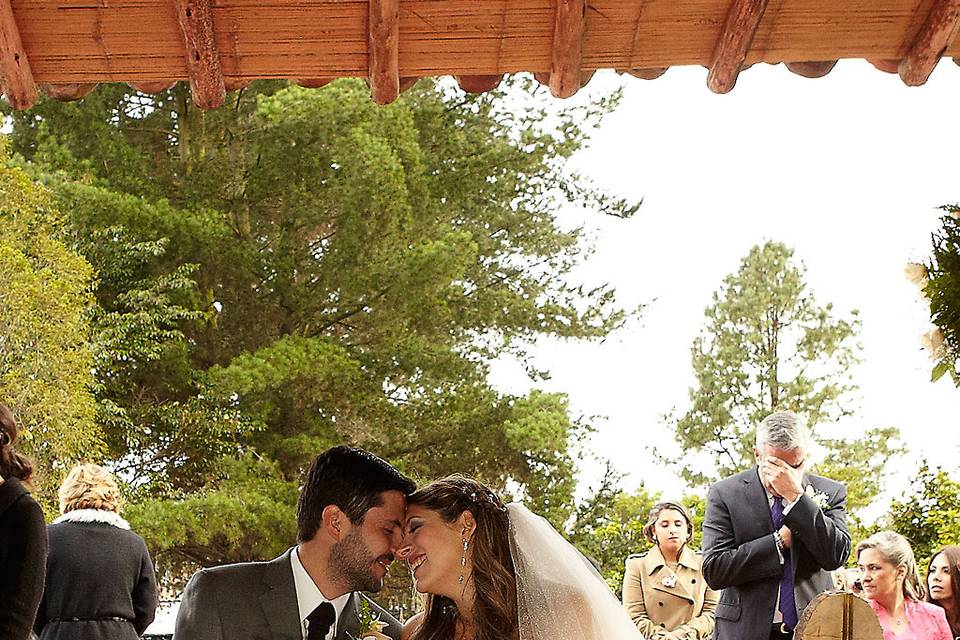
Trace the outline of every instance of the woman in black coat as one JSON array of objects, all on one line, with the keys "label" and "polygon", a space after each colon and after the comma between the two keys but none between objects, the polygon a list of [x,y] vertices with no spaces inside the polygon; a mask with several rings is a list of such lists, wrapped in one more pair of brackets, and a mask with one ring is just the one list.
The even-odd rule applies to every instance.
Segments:
[{"label": "woman in black coat", "polygon": [[120,517],[121,498],[118,486],[112,476],[100,466],[87,464],[74,467],[61,487],[59,494],[62,515],[48,527],[49,543],[46,588],[34,628],[42,640],[136,640],[153,620],[158,601],[155,572],[143,539],[131,531],[126,521]]},{"label": "woman in black coat", "polygon": [[11,411],[0,402],[0,637],[4,640],[26,640],[29,636],[43,589],[47,540],[42,510],[30,495],[23,483],[28,481],[33,472],[30,462],[13,449],[18,429]]}]

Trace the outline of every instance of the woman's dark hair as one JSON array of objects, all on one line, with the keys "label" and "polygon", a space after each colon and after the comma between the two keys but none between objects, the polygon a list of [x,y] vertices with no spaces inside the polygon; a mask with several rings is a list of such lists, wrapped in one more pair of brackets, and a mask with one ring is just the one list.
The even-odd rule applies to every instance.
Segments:
[{"label": "woman's dark hair", "polygon": [[[927,584],[929,588],[929,577],[933,560],[939,555],[943,555],[947,561],[951,584],[950,595],[954,605],[952,612],[944,608],[951,631],[954,636],[960,635],[960,545],[950,545],[943,548],[932,555],[927,568]],[[943,607],[943,603],[932,598],[928,587],[926,598],[927,602]]]},{"label": "woman's dark hair", "polygon": [[0,475],[5,479],[13,477],[26,482],[31,478],[33,471],[32,465],[28,459],[15,451],[13,446],[18,434],[18,427],[11,410],[4,404],[0,402]]},{"label": "woman's dark hair", "polygon": [[[408,497],[408,505],[419,505],[437,513],[448,523],[455,522],[466,510],[472,514],[477,525],[470,542],[470,554],[472,568],[469,580],[474,584],[475,598],[472,624],[475,630],[475,640],[508,640],[518,637],[518,615],[515,571],[509,545],[509,518],[505,506],[491,490],[478,481],[459,475],[452,475],[426,485]],[[412,640],[448,640],[454,637],[458,615],[456,604],[448,597],[428,593],[422,622]]]},{"label": "woman's dark hair", "polygon": [[656,546],[658,543],[655,533],[655,528],[661,512],[667,510],[673,510],[678,511],[682,515],[686,522],[687,536],[685,544],[689,544],[693,539],[693,523],[685,507],[678,502],[665,501],[655,504],[648,514],[647,522],[642,531],[647,539]]},{"label": "woman's dark hair", "polygon": [[325,451],[316,458],[311,466],[299,498],[297,508],[298,542],[306,542],[312,540],[321,524],[323,510],[329,505],[335,505],[355,524],[361,523],[368,510],[383,504],[382,493],[386,491],[398,491],[407,496],[416,489],[416,484],[383,459],[361,449],[340,445]]}]

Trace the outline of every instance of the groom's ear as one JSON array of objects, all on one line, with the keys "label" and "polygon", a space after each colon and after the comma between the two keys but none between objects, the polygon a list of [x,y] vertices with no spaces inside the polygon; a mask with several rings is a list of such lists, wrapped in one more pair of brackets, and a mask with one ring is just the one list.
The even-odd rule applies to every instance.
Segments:
[{"label": "groom's ear", "polygon": [[460,526],[463,536],[468,539],[472,536],[477,526],[476,520],[474,515],[470,510],[465,510],[458,519],[458,525]]},{"label": "groom's ear", "polygon": [[339,540],[344,530],[344,525],[347,519],[345,514],[335,505],[326,505],[322,512],[321,519],[321,530],[334,539]]}]

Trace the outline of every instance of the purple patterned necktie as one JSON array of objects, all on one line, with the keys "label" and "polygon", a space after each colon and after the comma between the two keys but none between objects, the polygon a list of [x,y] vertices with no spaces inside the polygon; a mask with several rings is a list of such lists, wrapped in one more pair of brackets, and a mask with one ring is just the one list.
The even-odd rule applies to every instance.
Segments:
[{"label": "purple patterned necktie", "polygon": [[[784,559],[782,576],[779,585],[779,605],[784,624],[791,630],[795,629],[798,621],[793,586],[793,574],[790,549],[783,549],[782,554]],[[772,518],[775,531],[779,530],[784,521],[783,508],[783,499],[775,496],[772,508]]]}]

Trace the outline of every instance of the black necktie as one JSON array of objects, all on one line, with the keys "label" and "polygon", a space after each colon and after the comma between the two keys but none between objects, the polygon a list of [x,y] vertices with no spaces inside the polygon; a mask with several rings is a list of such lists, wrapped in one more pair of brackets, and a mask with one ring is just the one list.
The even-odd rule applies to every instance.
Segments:
[{"label": "black necktie", "polygon": [[324,640],[334,622],[336,617],[336,613],[332,604],[328,602],[323,602],[314,609],[306,618],[309,622],[307,640]]}]

